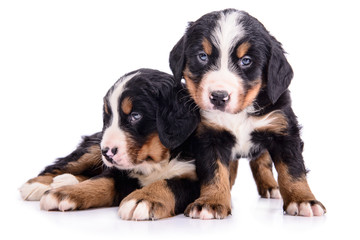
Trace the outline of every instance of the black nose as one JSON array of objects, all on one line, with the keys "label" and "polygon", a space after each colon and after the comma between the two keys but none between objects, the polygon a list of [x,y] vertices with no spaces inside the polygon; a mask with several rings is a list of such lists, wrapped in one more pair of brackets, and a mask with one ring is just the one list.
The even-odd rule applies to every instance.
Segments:
[{"label": "black nose", "polygon": [[118,149],[119,148],[115,147],[111,149],[111,152],[114,154],[112,155],[116,155],[116,154],[118,150]]},{"label": "black nose", "polygon": [[229,101],[230,97],[228,93],[229,92],[223,91],[212,91],[210,95],[210,101],[213,105],[217,107],[221,107],[225,106],[225,104]]},{"label": "black nose", "polygon": [[113,161],[112,158],[117,154],[118,148],[116,147],[112,148],[110,152],[108,147],[106,147],[101,150],[102,154],[107,160],[111,162]]}]

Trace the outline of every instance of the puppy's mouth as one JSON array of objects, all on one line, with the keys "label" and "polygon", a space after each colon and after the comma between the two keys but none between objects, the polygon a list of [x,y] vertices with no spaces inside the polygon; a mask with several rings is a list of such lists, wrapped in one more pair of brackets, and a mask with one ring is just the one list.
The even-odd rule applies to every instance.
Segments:
[{"label": "puppy's mouth", "polygon": [[241,112],[241,110],[235,111],[227,107],[223,106],[213,106],[207,109],[204,110],[209,111],[220,111],[226,113],[232,114],[236,114],[240,112]]},{"label": "puppy's mouth", "polygon": [[103,156],[102,155],[102,159],[104,163],[107,167],[113,167],[117,168],[121,170],[130,170],[134,168],[135,167],[130,161],[121,159],[116,159]]},{"label": "puppy's mouth", "polygon": [[228,96],[223,99],[219,100],[214,100],[209,97],[209,100],[201,102],[198,105],[200,108],[206,111],[219,111],[232,114],[236,114],[242,111],[243,110],[235,106],[232,106],[231,101],[231,96]]}]

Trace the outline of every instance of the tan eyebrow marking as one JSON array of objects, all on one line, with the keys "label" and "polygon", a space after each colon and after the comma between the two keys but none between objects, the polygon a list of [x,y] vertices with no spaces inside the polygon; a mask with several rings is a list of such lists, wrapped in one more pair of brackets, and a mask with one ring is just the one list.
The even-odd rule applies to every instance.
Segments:
[{"label": "tan eyebrow marking", "polygon": [[204,38],[202,42],[202,45],[204,50],[207,55],[211,55],[212,51],[212,47],[210,42],[205,38]]},{"label": "tan eyebrow marking", "polygon": [[237,57],[240,58],[244,57],[245,55],[248,51],[251,46],[252,45],[248,42],[243,42],[245,43],[240,44],[237,49]]}]

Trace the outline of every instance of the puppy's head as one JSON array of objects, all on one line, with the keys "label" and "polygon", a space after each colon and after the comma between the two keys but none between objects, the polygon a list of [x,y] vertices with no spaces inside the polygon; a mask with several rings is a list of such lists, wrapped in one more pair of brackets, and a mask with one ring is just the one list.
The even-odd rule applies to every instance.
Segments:
[{"label": "puppy's head", "polygon": [[251,105],[261,91],[265,91],[270,102],[274,104],[287,89],[293,76],[292,68],[287,61],[280,43],[273,37],[269,33],[259,21],[245,12],[229,9],[221,11],[209,13],[194,22],[190,23],[186,32],[170,53],[170,66],[177,82],[184,78],[190,94],[199,107],[205,110],[219,110],[231,113],[238,113]]},{"label": "puppy's head", "polygon": [[186,96],[181,96],[181,91],[174,87],[174,80],[172,76],[155,70],[145,69],[140,70],[130,73],[120,78],[108,92],[104,98],[103,117],[103,137],[101,143],[102,154],[104,163],[110,167],[116,167],[120,169],[131,169],[138,168],[169,159],[169,151],[177,147],[195,130],[198,120],[198,113],[191,111],[189,104],[186,103]]}]

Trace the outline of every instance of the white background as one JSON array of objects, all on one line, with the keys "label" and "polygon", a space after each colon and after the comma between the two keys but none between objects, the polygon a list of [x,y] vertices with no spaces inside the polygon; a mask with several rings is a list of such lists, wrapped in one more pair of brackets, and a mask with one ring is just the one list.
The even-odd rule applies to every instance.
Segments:
[{"label": "white background", "polygon": [[[59,239],[81,237],[85,239],[122,239],[139,235],[159,239],[186,238],[216,238],[227,236],[256,239],[315,238],[341,237],[345,239],[359,239],[359,155],[359,79],[360,61],[359,12],[355,1],[240,1],[130,1],[19,1],[13,0],[0,2],[0,110],[1,156],[0,239],[17,239]],[[259,19],[276,38],[282,42],[295,73],[291,87],[294,109],[303,127],[306,166],[310,169],[308,180],[315,195],[329,210],[325,217],[308,218],[283,216],[281,200],[265,200],[259,198],[246,160],[241,160],[238,178],[232,193],[233,215],[224,220],[199,221],[180,216],[155,222],[131,222],[123,221],[117,217],[117,208],[98,209],[65,213],[40,211],[38,202],[25,202],[21,200],[17,188],[28,179],[37,175],[39,171],[59,157],[64,156],[74,149],[82,136],[102,129],[102,98],[110,86],[124,73],[143,67],[154,68],[169,72],[168,55],[173,46],[184,32],[188,21],[193,21],[209,11],[224,9],[229,7],[245,10]]]}]

